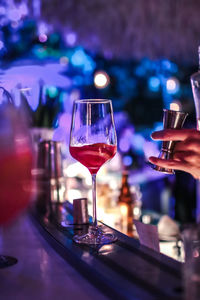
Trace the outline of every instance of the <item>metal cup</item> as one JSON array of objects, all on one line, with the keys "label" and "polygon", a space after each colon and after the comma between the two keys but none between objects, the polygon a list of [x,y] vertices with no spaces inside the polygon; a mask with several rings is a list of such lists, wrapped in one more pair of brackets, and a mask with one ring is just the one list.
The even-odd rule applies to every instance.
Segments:
[{"label": "metal cup", "polygon": [[62,161],[61,150],[61,143],[56,141],[48,140],[43,140],[38,145],[37,170],[36,182],[37,184],[37,201],[36,206],[41,213],[49,216],[50,217],[54,216],[57,209],[56,206],[65,201],[65,181],[63,175]]},{"label": "metal cup", "polygon": [[78,198],[73,200],[73,219],[74,219],[73,223],[76,224],[87,224],[89,223],[88,210],[88,203],[87,198]]},{"label": "metal cup", "polygon": [[39,143],[38,148],[38,155],[37,166],[41,171],[41,177],[44,179],[53,179],[59,178],[63,176],[62,162],[61,151],[61,143],[56,141],[48,140],[44,140]]},{"label": "metal cup", "polygon": [[[164,114],[163,117],[163,125],[164,129],[180,129],[182,128],[188,113],[183,112],[179,111],[175,111],[166,109],[163,109]],[[161,151],[159,155],[159,158],[164,159],[172,159],[173,157],[173,152],[176,142],[174,141],[163,141]],[[154,165],[153,167],[155,170],[169,174],[174,174],[174,170],[166,168],[161,167]]]}]

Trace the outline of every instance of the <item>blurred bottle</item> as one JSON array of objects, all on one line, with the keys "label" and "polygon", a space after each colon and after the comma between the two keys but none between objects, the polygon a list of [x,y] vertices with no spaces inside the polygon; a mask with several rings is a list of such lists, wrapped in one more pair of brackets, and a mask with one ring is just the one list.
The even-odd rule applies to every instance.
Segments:
[{"label": "blurred bottle", "polygon": [[130,236],[133,236],[133,215],[134,203],[132,197],[128,180],[128,173],[127,171],[123,171],[122,176],[122,181],[119,198],[118,201],[120,208],[121,215],[122,231]]},{"label": "blurred bottle", "polygon": [[122,181],[121,185],[119,198],[119,202],[130,203],[132,203],[132,200],[130,188],[128,181],[128,173],[127,171],[123,171],[122,176]]}]

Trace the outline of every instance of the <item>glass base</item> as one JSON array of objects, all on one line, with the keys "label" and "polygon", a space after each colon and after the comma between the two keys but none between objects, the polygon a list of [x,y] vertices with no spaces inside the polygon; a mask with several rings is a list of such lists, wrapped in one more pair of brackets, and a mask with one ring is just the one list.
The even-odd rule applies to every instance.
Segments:
[{"label": "glass base", "polygon": [[94,245],[98,245],[109,244],[114,242],[117,241],[117,237],[114,234],[110,233],[104,233],[101,228],[100,226],[94,227],[90,226],[92,227],[89,227],[89,231],[87,234],[81,235],[75,235],[73,238],[73,240],[77,243],[81,244]]},{"label": "glass base", "polygon": [[3,268],[5,268],[13,265],[17,263],[18,260],[16,258],[8,256],[0,255],[0,269]]}]

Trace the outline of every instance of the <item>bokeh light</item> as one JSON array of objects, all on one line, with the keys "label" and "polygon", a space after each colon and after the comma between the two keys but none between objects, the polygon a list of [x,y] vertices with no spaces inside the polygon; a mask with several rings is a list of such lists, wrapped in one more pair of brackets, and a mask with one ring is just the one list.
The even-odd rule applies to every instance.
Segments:
[{"label": "bokeh light", "polygon": [[181,101],[173,101],[170,105],[170,109],[176,111],[181,111],[182,106],[180,102]]},{"label": "bokeh light", "polygon": [[95,73],[94,78],[94,83],[96,88],[101,89],[102,89],[108,86],[110,82],[110,79],[108,75],[105,71],[99,71]]},{"label": "bokeh light", "polygon": [[41,43],[45,43],[46,42],[48,38],[46,34],[40,34],[39,36],[39,40]]},{"label": "bokeh light", "polygon": [[58,94],[58,90],[55,86],[52,86],[48,87],[48,91],[47,89],[49,97],[51,98],[55,98]]},{"label": "bokeh light", "polygon": [[133,158],[131,156],[127,155],[123,157],[123,162],[124,166],[128,166],[127,167],[131,166],[133,162]]},{"label": "bokeh light", "polygon": [[122,137],[119,141],[119,148],[121,152],[125,152],[124,153],[129,151],[131,147],[131,143],[130,140],[125,137],[123,139]]},{"label": "bokeh light", "polygon": [[67,65],[69,61],[68,57],[66,56],[62,56],[59,61],[61,65]]},{"label": "bokeh light", "polygon": [[173,77],[172,77],[168,79],[166,83],[166,88],[168,93],[171,94],[175,94],[179,91],[180,85],[179,80],[177,78]]},{"label": "bokeh light", "polygon": [[69,32],[71,33],[67,33],[65,37],[66,41],[66,43],[70,46],[74,46],[76,42],[77,38],[77,35],[73,32]]},{"label": "bokeh light", "polygon": [[158,77],[154,76],[153,76],[149,78],[148,83],[149,90],[154,92],[158,92],[160,87],[160,81]]}]

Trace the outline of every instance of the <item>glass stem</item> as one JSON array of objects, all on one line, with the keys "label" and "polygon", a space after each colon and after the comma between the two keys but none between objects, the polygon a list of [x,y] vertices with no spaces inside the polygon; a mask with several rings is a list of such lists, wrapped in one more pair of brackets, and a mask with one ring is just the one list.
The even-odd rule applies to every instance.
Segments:
[{"label": "glass stem", "polygon": [[97,227],[97,216],[96,201],[96,174],[93,174],[92,177],[92,191],[93,207],[93,226],[96,227]]}]

